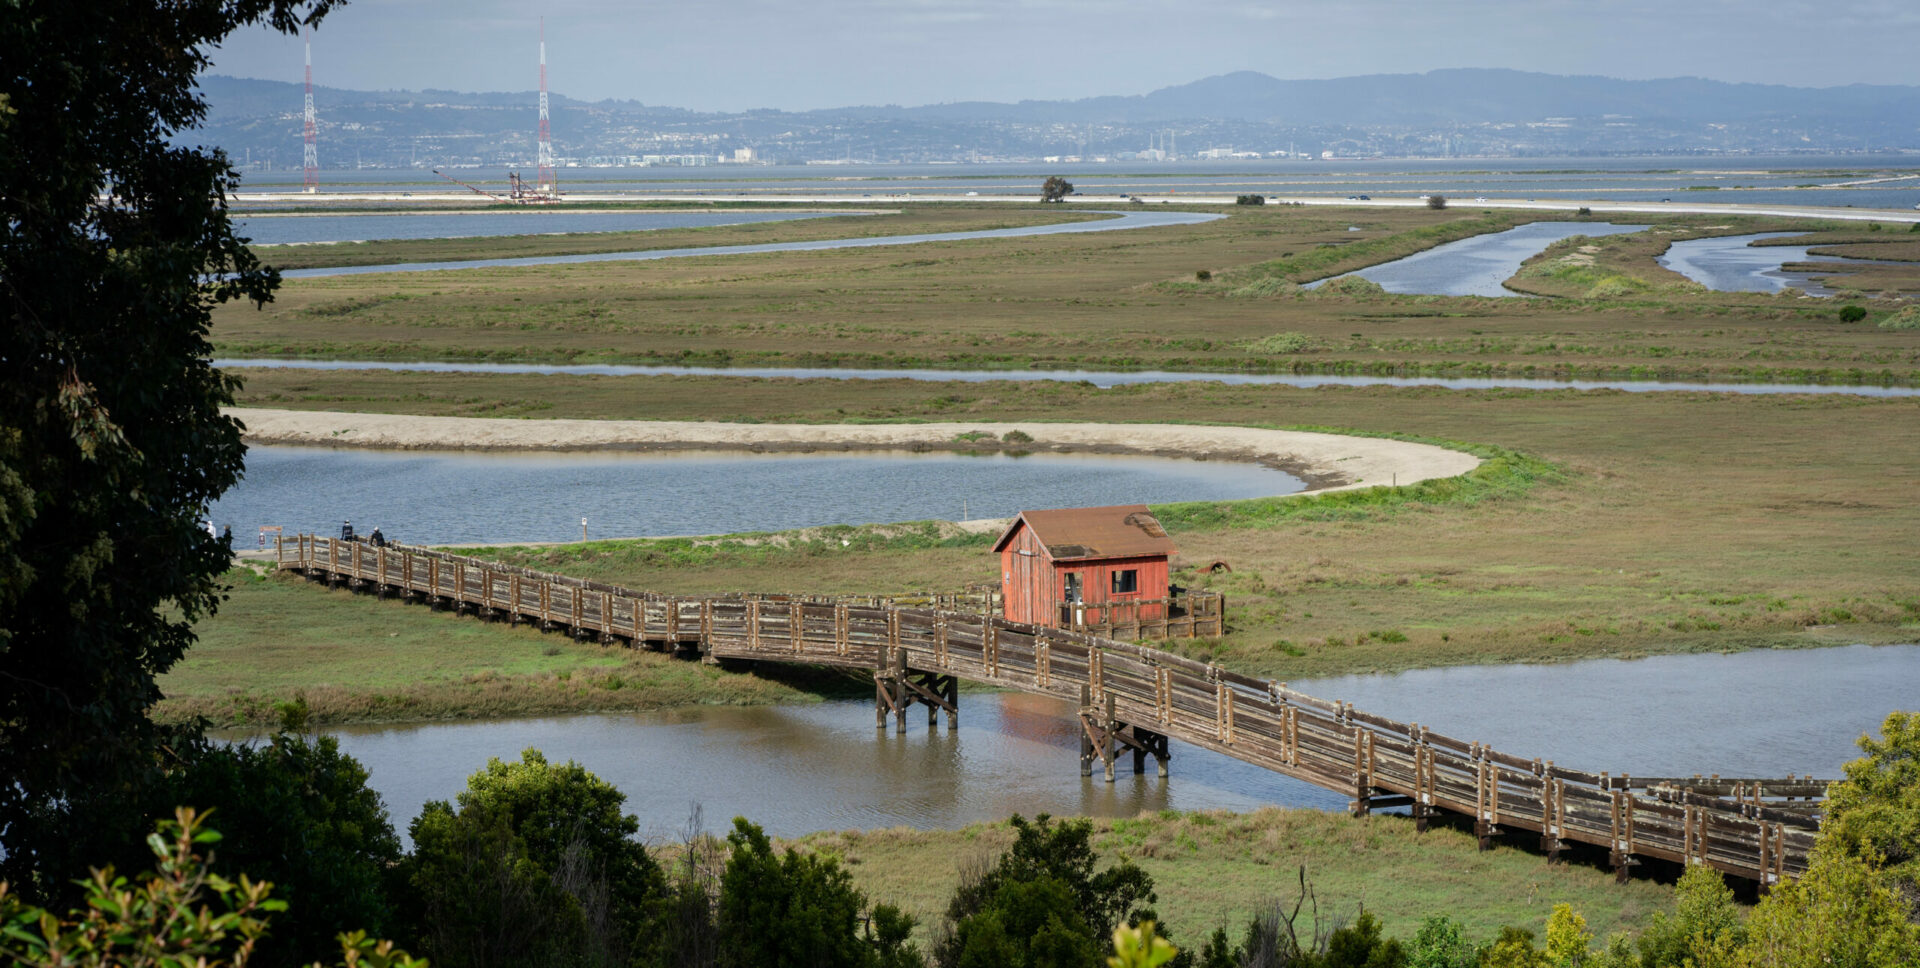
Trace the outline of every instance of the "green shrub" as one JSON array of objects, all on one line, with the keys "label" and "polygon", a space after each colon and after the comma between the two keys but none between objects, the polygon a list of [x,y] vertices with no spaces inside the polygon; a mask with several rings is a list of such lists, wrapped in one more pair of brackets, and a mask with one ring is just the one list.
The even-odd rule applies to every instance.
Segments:
[{"label": "green shrub", "polygon": [[1587,291],[1586,298],[1595,299],[1622,297],[1645,291],[1649,287],[1642,281],[1626,275],[1615,274],[1606,276]]},{"label": "green shrub", "polygon": [[1035,438],[1021,430],[1015,429],[1007,432],[1001,436],[1002,443],[1017,444],[1031,443]]},{"label": "green shrub", "polygon": [[1195,271],[1195,280],[1202,282],[1206,282],[1211,281],[1212,277],[1210,270],[1204,269],[1200,269]]},{"label": "green shrub", "polygon": [[1295,331],[1288,331],[1270,335],[1255,341],[1248,345],[1249,352],[1264,355],[1276,355],[1295,354],[1310,351],[1314,345],[1314,339],[1306,334]]},{"label": "green shrub", "polygon": [[1447,200],[1444,195],[1434,194],[1427,197],[1426,202],[1428,208],[1434,210],[1442,210],[1446,208],[1448,204]]},{"label": "green shrub", "polygon": [[1268,276],[1229,291],[1229,295],[1237,297],[1254,297],[1276,295],[1296,296],[1302,291],[1299,285],[1284,278],[1276,276]]},{"label": "green shrub", "polygon": [[1384,295],[1386,291],[1377,283],[1360,276],[1351,274],[1338,277],[1309,292],[1322,296],[1365,296]]},{"label": "green shrub", "polygon": [[1904,331],[1920,329],[1920,306],[1910,306],[1878,322],[1878,328],[1883,330]]},{"label": "green shrub", "polygon": [[1592,215],[1591,208],[1584,206],[1577,208],[1575,215],[1578,217],[1587,217]]},{"label": "green shrub", "polygon": [[1863,307],[1856,305],[1849,305],[1842,308],[1839,312],[1838,317],[1840,321],[1848,323],[1858,322],[1866,318],[1867,312]]},{"label": "green shrub", "polygon": [[1262,205],[1266,204],[1266,200],[1265,196],[1257,194],[1244,194],[1236,197],[1236,205]]}]

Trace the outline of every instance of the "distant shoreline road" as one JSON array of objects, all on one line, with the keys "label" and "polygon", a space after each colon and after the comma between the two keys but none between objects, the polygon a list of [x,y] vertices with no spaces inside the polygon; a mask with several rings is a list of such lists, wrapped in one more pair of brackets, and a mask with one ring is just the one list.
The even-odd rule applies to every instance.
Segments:
[{"label": "distant shoreline road", "polygon": [[[1920,223],[1920,210],[1788,205],[1751,205],[1703,202],[1624,202],[1600,200],[1473,200],[1457,197],[1450,199],[1450,207],[1571,213],[1578,208],[1587,208],[1593,215],[1658,213],[1761,216],[1889,222]],[[748,194],[612,193],[585,192],[563,196],[568,203],[659,203],[730,204],[751,203],[837,206],[969,202],[1035,204],[1038,195],[1020,194],[887,193],[865,196],[752,193]],[[397,202],[418,203],[473,202],[471,193],[370,191],[311,194],[300,192],[246,192],[229,196],[232,202],[294,204]],[[1237,194],[1135,194],[1131,196],[1104,193],[1068,197],[1066,203],[1108,207],[1132,197],[1144,205],[1235,206]],[[1364,209],[1424,207],[1427,203],[1419,198],[1376,198],[1364,201],[1318,196],[1268,196],[1270,204],[1293,204]],[[480,211],[498,212],[500,204]]]}]

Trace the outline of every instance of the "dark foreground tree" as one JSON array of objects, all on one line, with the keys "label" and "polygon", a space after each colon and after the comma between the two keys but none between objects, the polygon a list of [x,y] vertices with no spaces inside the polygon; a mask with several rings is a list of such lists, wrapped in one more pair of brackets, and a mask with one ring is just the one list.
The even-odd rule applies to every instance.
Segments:
[{"label": "dark foreground tree", "polygon": [[992,867],[964,881],[947,907],[944,935],[935,945],[935,962],[944,968],[981,965],[1034,966],[1093,964],[1093,953],[1106,948],[1115,926],[1154,918],[1147,906],[1155,900],[1152,877],[1128,860],[1097,871],[1098,856],[1091,847],[1091,823],[1083,818],[1055,823],[1044,813],[1030,823],[1016,814],[1011,820],[1017,839]]},{"label": "dark foreground tree", "polygon": [[443,801],[428,802],[410,828],[416,849],[406,864],[414,939],[436,966],[451,968],[526,968],[616,965],[646,960],[660,938],[654,924],[667,889],[659,866],[635,839],[639,820],[620,811],[625,795],[576,763],[550,765],[539,751],[528,749],[517,764],[493,759],[458,796],[458,809]]},{"label": "dark foreground tree", "polygon": [[[732,852],[721,882],[718,917],[719,965],[723,968],[759,968],[763,966],[806,966],[810,968],[905,968],[922,964],[917,947],[908,942],[914,920],[888,905],[879,905],[864,919],[867,897],[852,885],[851,876],[832,859],[788,849],[776,854],[761,828],[738,817],[727,840]],[[861,921],[870,920],[870,937],[862,937]]]},{"label": "dark foreground tree", "polygon": [[[286,909],[269,882],[244,876],[229,879],[210,870],[210,847],[221,842],[220,834],[202,826],[205,816],[183,807],[148,839],[153,871],[134,878],[117,876],[111,867],[96,869],[81,886],[82,902],[66,914],[28,904],[0,883],[0,964],[69,968],[253,968],[261,963],[256,957],[259,944],[281,926],[274,914]],[[329,957],[311,962],[350,968],[427,968],[427,964],[360,930],[343,930],[334,942]]]},{"label": "dark foreground tree", "polygon": [[1074,191],[1073,184],[1058,176],[1051,176],[1044,182],[1041,191],[1041,202],[1059,202]]},{"label": "dark foreground tree", "polygon": [[200,525],[206,507],[240,475],[243,450],[236,421],[219,413],[234,384],[210,366],[209,313],[213,304],[235,299],[267,300],[278,282],[234,237],[224,198],[237,177],[219,151],[174,146],[173,139],[200,122],[206,110],[193,85],[212,48],[233,29],[263,22],[288,33],[318,20],[334,0],[12,0],[0,5],[0,224],[0,576],[0,876],[30,895],[65,888],[109,842],[141,828],[136,812],[171,742],[147,714],[159,695],[155,682],[192,643],[192,624],[214,610],[231,552]]},{"label": "dark foreground tree", "polygon": [[[176,805],[190,805],[211,815],[225,837],[210,862],[212,871],[237,880],[242,873],[274,884],[274,897],[286,902],[287,910],[275,917],[271,933],[260,942],[251,963],[258,968],[294,968],[337,957],[340,932],[358,929],[378,936],[389,931],[389,876],[401,857],[400,845],[379,794],[367,787],[365,767],[342,752],[333,737],[308,738],[284,731],[261,745],[202,744],[152,799],[154,813],[172,812]],[[137,869],[138,864],[129,857],[122,869]]]}]

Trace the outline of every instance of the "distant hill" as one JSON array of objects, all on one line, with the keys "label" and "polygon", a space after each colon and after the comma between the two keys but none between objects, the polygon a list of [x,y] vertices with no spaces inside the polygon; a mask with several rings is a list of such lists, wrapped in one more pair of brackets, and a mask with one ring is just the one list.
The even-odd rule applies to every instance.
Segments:
[{"label": "distant hill", "polygon": [[1015,120],[1078,123],[1175,121],[1206,118],[1298,124],[1417,125],[1523,122],[1555,117],[1596,118],[1610,115],[1688,123],[1714,123],[1809,117],[1906,128],[1909,133],[1920,133],[1920,87],[1855,85],[1821,89],[1732,83],[1693,78],[1632,81],[1593,76],[1567,76],[1500,69],[1448,69],[1419,74],[1381,74],[1322,80],[1281,80],[1251,70],[1220,75],[1134,97],[1111,96],[1069,101],[1025,101],[1015,104],[967,102],[906,109],[904,115],[959,120]]},{"label": "distant hill", "polygon": [[[1920,150],[1920,86],[1805,88],[1681,78],[1639,81],[1487,69],[1456,69],[1318,80],[1283,80],[1252,71],[1224,74],[1139,95],[1006,103],[964,102],[915,106],[856,106],[800,112],[704,113],[625,100],[581,101],[559,95],[552,97],[556,151],[575,160],[726,154],[748,147],[760,158],[793,161],[862,157],[872,160],[1008,160],[1057,155],[1114,156],[1146,148],[1150,137],[1172,128],[1184,149],[1224,144],[1262,153],[1286,147],[1350,155],[1573,155]],[[536,95],[523,92],[361,91],[322,87],[316,90],[324,167],[347,163],[512,165],[532,156]],[[213,75],[200,79],[211,108],[205,129],[186,139],[221,144],[235,157],[298,163],[301,86]]]}]

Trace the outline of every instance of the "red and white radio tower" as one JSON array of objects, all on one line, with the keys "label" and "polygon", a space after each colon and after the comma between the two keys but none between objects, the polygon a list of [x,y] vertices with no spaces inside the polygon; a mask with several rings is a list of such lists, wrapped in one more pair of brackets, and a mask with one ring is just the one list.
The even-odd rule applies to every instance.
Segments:
[{"label": "red and white radio tower", "polygon": [[312,81],[310,30],[305,32],[306,48],[304,119],[304,190],[310,193],[317,191],[318,178],[317,173],[316,126]]},{"label": "red and white radio tower", "polygon": [[554,165],[554,157],[550,135],[549,108],[546,55],[544,39],[544,17],[540,23],[540,78],[539,99],[537,191],[542,194],[557,194],[557,178]]}]

